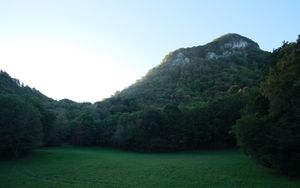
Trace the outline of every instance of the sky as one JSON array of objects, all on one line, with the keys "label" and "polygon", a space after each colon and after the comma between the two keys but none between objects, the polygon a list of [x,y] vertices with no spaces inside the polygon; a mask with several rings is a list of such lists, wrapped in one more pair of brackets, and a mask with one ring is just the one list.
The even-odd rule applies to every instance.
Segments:
[{"label": "sky", "polygon": [[203,45],[226,33],[237,33],[256,41],[263,50],[270,51],[281,46],[283,41],[295,41],[300,33],[300,0],[275,0],[271,1],[253,0],[99,0],[0,0],[0,68],[27,85],[37,89],[46,95],[57,100],[67,98],[79,102],[94,102],[102,100],[129,86],[146,74],[148,70],[159,64],[166,54],[179,48]]}]

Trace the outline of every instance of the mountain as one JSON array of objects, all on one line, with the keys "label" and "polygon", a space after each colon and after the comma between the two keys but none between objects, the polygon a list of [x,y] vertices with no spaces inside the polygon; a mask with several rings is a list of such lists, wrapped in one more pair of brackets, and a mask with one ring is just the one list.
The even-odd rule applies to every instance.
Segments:
[{"label": "mountain", "polygon": [[224,95],[230,92],[236,92],[255,88],[263,78],[268,68],[268,58],[270,53],[260,49],[258,44],[250,39],[237,34],[226,34],[205,45],[188,48],[182,48],[174,51],[168,54],[159,65],[150,70],[146,75],[135,83],[114,96],[116,98],[120,98],[124,100],[131,99],[135,99],[140,104],[147,106],[151,106],[162,107],[170,103],[176,103],[182,105],[187,105],[196,102],[205,102]]}]

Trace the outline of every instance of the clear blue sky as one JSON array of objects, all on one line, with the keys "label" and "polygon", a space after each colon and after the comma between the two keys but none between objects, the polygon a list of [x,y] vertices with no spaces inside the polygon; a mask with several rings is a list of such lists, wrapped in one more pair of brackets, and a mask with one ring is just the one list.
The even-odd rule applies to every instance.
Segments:
[{"label": "clear blue sky", "polygon": [[226,33],[238,33],[259,43],[262,49],[269,51],[280,46],[283,41],[295,41],[300,33],[300,1],[294,0],[277,1],[249,0],[146,0],[35,0],[0,0],[0,68],[32,87],[36,88],[45,94],[56,99],[69,98],[76,101],[98,101],[113,94],[116,90],[120,90],[133,83],[143,75],[151,68],[159,64],[167,53],[178,48],[202,45]]}]

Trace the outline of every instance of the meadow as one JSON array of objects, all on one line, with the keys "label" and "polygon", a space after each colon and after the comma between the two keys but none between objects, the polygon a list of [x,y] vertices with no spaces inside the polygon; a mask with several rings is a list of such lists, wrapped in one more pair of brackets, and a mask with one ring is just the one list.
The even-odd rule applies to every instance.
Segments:
[{"label": "meadow", "polygon": [[74,188],[89,187],[153,187],[157,188],[162,187],[203,187],[207,188],[212,187],[236,187],[285,188],[293,188],[300,187],[300,180],[290,178],[260,166],[255,163],[238,150],[210,151],[177,152],[175,153],[140,153],[123,151],[106,148],[83,148],[61,147],[59,148],[44,148],[36,150],[33,154],[25,158],[14,161],[0,161],[0,188],[19,188],[23,187],[38,188],[51,188],[70,187]]}]

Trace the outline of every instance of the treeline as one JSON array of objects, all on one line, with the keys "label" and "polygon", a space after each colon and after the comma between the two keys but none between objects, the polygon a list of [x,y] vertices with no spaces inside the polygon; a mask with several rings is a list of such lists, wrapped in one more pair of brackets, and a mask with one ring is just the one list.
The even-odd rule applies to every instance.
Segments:
[{"label": "treeline", "polygon": [[[95,105],[87,104],[80,106],[77,104],[75,108],[63,112],[58,110],[54,111],[45,108],[39,101],[29,97],[14,95],[0,95],[0,123],[1,157],[16,158],[21,155],[30,151],[37,146],[57,146],[65,144],[79,146],[93,146],[93,145],[118,147],[123,149],[149,152],[156,151],[170,151],[190,149],[217,148],[226,148],[235,146],[235,141],[231,128],[234,123],[240,116],[240,110],[244,104],[243,97],[239,94],[227,96],[205,104],[187,108],[179,109],[176,104],[166,105],[163,109],[155,108],[140,108],[132,101],[117,99],[112,99],[104,104],[100,103]],[[67,106],[72,105],[67,102]]]},{"label": "treeline", "polygon": [[233,147],[235,144],[235,140],[233,134],[231,134],[231,126],[240,116],[239,112],[243,105],[241,97],[237,95],[235,96],[228,96],[203,105],[196,106],[192,108],[185,108],[179,109],[176,104],[172,104],[166,105],[163,109],[153,108],[146,108],[138,111],[130,112],[115,112],[104,119],[104,124],[110,127],[116,125],[108,143],[121,148],[126,149],[144,151],[168,151],[192,149],[217,148],[222,148]]}]

